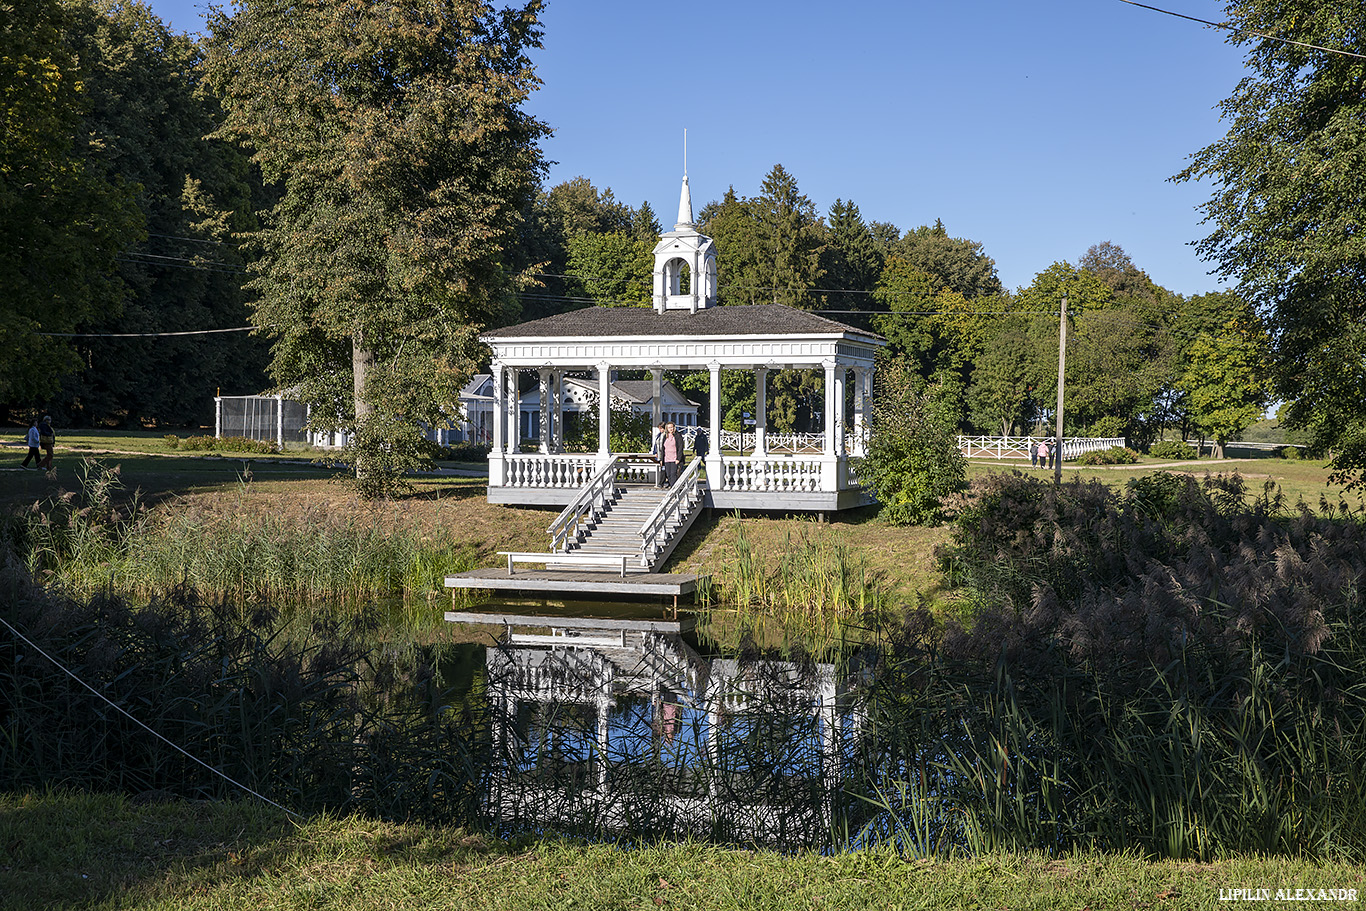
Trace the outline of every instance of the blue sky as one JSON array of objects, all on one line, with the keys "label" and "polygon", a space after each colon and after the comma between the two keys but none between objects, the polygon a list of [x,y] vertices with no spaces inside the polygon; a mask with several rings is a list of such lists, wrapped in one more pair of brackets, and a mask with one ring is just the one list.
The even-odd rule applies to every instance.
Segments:
[{"label": "blue sky", "polygon": [[[544,146],[552,184],[582,175],[634,206],[647,199],[668,228],[677,207],[684,127],[688,129],[688,169],[695,209],[733,187],[741,196],[755,195],[772,165],[783,163],[823,215],[837,197],[856,201],[866,220],[891,221],[903,230],[942,219],[950,234],[982,242],[1008,288],[1026,285],[1054,260],[1075,260],[1092,244],[1108,240],[1120,245],[1160,285],[1188,295],[1221,287],[1189,244],[1207,234],[1196,208],[1212,194],[1211,185],[1169,183],[1191,155],[1225,133],[1216,108],[1243,76],[1242,56],[1223,32],[1112,0],[957,0],[893,2],[864,0],[653,4],[632,0],[547,0],[544,47],[533,55],[543,85],[529,108],[556,131]],[[204,0],[150,0],[153,9],[179,31],[203,28]],[[1154,5],[1215,22],[1223,19],[1222,5],[1211,0],[1168,0]]]}]

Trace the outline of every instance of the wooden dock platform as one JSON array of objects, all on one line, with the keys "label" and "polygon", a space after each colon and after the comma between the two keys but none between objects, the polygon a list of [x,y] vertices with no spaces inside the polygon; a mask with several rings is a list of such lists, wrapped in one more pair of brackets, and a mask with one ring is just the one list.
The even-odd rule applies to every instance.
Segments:
[{"label": "wooden dock platform", "polygon": [[[542,614],[520,614],[485,611],[445,612],[446,622],[513,627],[548,628],[559,631],[594,632],[654,632],[679,635],[695,629],[696,618],[688,615],[671,619],[665,618],[652,619],[646,618],[624,619],[610,618],[564,617]],[[556,640],[563,644],[572,644],[573,640],[563,638]]]},{"label": "wooden dock platform", "polygon": [[519,569],[511,575],[503,568],[487,568],[446,576],[445,587],[452,588],[526,592],[562,596],[570,598],[598,595],[617,597],[644,596],[671,596],[675,599],[696,593],[699,584],[709,577],[692,574],[629,573],[625,577],[615,572],[538,569]]}]

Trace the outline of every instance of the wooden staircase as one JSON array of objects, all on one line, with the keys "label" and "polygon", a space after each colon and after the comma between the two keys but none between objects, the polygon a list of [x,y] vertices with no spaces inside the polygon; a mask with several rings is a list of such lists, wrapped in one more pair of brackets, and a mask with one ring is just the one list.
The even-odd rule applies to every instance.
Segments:
[{"label": "wooden staircase", "polygon": [[652,556],[647,565],[641,563],[642,539],[640,530],[670,492],[647,485],[618,484],[605,507],[589,525],[581,526],[577,540],[566,549],[566,554],[629,555],[633,558],[627,572],[652,572],[671,554],[673,547],[691,525],[695,514],[689,517],[681,526],[675,525],[668,529],[669,546]]}]

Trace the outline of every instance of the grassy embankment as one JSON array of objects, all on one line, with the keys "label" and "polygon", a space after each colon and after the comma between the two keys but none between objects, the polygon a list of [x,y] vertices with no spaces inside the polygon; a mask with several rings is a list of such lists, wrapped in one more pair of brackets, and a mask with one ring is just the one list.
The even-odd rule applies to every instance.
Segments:
[{"label": "grassy embankment", "polygon": [[[90,432],[63,434],[56,461],[56,485],[38,472],[0,472],[0,508],[26,507],[77,486],[80,461],[91,454],[120,467],[124,499],[135,490],[146,509],[141,545],[119,560],[115,554],[93,552],[69,565],[68,582],[87,588],[107,585],[146,590],[178,584],[239,594],[282,594],[302,586],[304,596],[372,598],[396,589],[410,608],[445,602],[440,580],[444,573],[496,564],[498,550],[543,550],[551,511],[490,506],[479,478],[445,476],[415,479],[416,493],[399,501],[364,502],[336,480],[337,471],[303,461],[322,454],[317,450],[288,451],[278,456],[189,453],[169,447],[159,433]],[[948,539],[947,528],[895,528],[879,521],[873,510],[855,510],[824,525],[803,517],[711,515],[700,520],[679,548],[669,569],[711,574],[726,605],[717,609],[719,620],[730,610],[769,618],[771,639],[797,628],[835,633],[837,625],[855,622],[870,609],[895,613],[906,605],[947,603],[933,550]],[[1158,471],[1241,472],[1255,491],[1265,482],[1276,482],[1291,503],[1300,498],[1315,509],[1322,496],[1336,502],[1340,489],[1329,486],[1323,462],[1258,458],[1175,464],[1149,459],[1138,465],[1082,469],[1065,466],[1064,478],[1094,478],[1113,487]],[[973,460],[969,476],[1013,469],[1031,473],[1020,461]]]},{"label": "grassy embankment", "polygon": [[1366,874],[1358,865],[1279,858],[1240,857],[1211,863],[1148,861],[1129,855],[1083,853],[1074,855],[1003,854],[953,860],[912,861],[879,851],[830,856],[730,850],[692,842],[622,850],[616,845],[527,838],[509,843],[455,829],[390,824],[355,818],[317,818],[295,824],[277,812],[248,803],[172,803],[138,806],[118,797],[57,795],[41,797],[0,797],[0,909],[68,908],[205,909],[410,909],[689,908],[713,911],[794,908],[991,908],[1192,909],[1225,907],[1220,889],[1355,889],[1359,899],[1366,894]]}]

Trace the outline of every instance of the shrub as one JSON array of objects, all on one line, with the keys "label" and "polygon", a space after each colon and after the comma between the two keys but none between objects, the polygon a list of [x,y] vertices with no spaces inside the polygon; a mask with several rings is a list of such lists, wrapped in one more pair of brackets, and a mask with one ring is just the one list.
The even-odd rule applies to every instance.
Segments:
[{"label": "shrub", "polygon": [[447,461],[481,463],[487,461],[491,448],[488,444],[468,443],[457,443],[439,448],[435,455],[438,460]]},{"label": "shrub", "polygon": [[1288,460],[1298,460],[1302,457],[1299,447],[1295,446],[1286,446],[1279,451],[1280,458]]},{"label": "shrub", "polygon": [[217,437],[206,435],[196,435],[179,440],[177,448],[194,451],[215,451],[271,454],[279,452],[278,446],[272,441],[263,441],[240,437]]},{"label": "shrub", "polygon": [[1366,564],[1366,513],[1339,505],[1324,516],[1289,509],[1271,484],[1251,502],[1238,475],[1197,479],[1167,472],[1133,481],[1122,495],[1094,481],[1049,485],[1016,473],[977,479],[943,561],[980,609],[970,630],[950,624],[942,638],[904,639],[902,677],[880,680],[889,693],[914,692],[923,709],[906,728],[915,774],[907,785],[924,816],[964,821],[941,838],[969,848],[1057,848],[1065,843],[1133,847],[1174,858],[1251,851],[1286,853],[1366,850],[1366,806],[1357,759],[1366,744],[1366,621],[1359,567]]},{"label": "shrub", "polygon": [[871,413],[868,455],[855,463],[859,482],[872,492],[882,507],[881,515],[894,525],[933,525],[943,519],[945,499],[963,488],[967,463],[957,445],[956,426],[950,413],[952,406],[941,385],[927,387],[898,361],[878,371],[879,391]]},{"label": "shrub", "polygon": [[180,438],[175,434],[166,434],[163,438],[164,443],[171,449],[177,449],[180,445]]},{"label": "shrub", "polygon": [[1198,458],[1198,453],[1194,448],[1180,441],[1162,441],[1153,445],[1149,451],[1150,455],[1156,458],[1172,460],[1192,460]]},{"label": "shrub", "polygon": [[1126,447],[1111,447],[1104,450],[1096,450],[1082,454],[1075,462],[1081,465],[1104,465],[1135,464],[1139,459],[1139,454]]},{"label": "shrub", "polygon": [[272,441],[265,441],[239,437],[223,437],[217,439],[217,447],[220,451],[270,454],[279,453],[278,445]]}]

